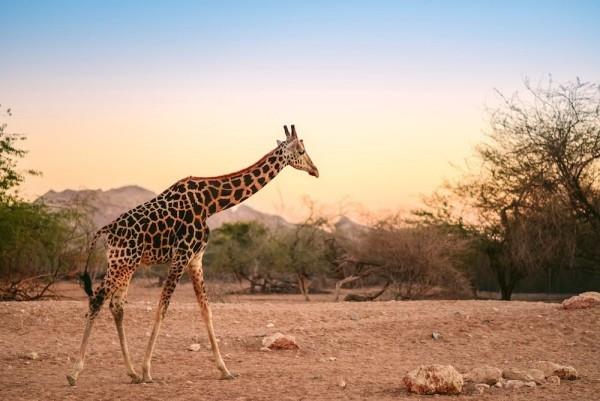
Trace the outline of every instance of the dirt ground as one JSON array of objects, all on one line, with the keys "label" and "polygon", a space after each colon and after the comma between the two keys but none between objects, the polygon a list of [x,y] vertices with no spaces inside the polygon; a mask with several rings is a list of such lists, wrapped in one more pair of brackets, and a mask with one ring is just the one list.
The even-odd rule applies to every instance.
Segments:
[{"label": "dirt ground", "polygon": [[[60,291],[77,299],[21,303],[0,302],[0,400],[396,400],[429,398],[409,394],[401,382],[404,374],[422,364],[452,364],[460,371],[486,364],[499,367],[527,367],[530,361],[547,360],[574,366],[582,376],[578,381],[562,381],[560,386],[545,385],[517,390],[492,389],[484,395],[435,396],[440,400],[600,400],[600,308],[564,312],[556,303],[483,301],[416,301],[357,303],[335,303],[327,301],[332,295],[321,295],[308,304],[296,296],[269,296],[217,297],[227,302],[212,304],[215,324],[225,362],[239,377],[232,381],[220,381],[208,347],[195,352],[186,350],[191,343],[209,344],[190,284],[181,284],[176,292],[158,340],[152,366],[155,384],[131,384],[126,374],[111,314],[105,306],[94,327],[85,368],[76,387],[69,387],[65,375],[70,369],[80,343],[87,306],[81,290],[74,285],[62,286]],[[151,329],[159,289],[138,285],[131,287],[125,314],[125,325],[135,365],[139,367]],[[275,331],[294,335],[302,348],[298,351],[259,351],[262,337]],[[440,332],[442,339],[432,340],[432,331]],[[40,358],[32,360],[25,356],[36,351]],[[338,384],[342,378],[347,384],[344,389]]]}]

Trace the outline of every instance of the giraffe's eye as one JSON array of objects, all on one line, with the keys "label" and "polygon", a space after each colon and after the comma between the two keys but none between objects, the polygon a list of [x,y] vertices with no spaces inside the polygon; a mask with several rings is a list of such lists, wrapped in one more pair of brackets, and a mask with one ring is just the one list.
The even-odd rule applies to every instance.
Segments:
[{"label": "giraffe's eye", "polygon": [[305,150],[299,150],[298,154],[299,152],[299,155],[303,155],[305,152]]}]

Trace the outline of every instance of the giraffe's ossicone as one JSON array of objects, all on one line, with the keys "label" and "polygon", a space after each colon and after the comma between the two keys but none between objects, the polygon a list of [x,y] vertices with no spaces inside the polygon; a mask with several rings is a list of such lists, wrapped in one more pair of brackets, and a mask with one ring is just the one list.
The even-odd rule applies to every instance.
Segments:
[{"label": "giraffe's ossicone", "polygon": [[[202,266],[202,257],[208,241],[209,230],[205,220],[210,216],[244,201],[262,188],[288,165],[317,177],[319,172],[306,151],[302,140],[298,138],[293,124],[290,131],[285,127],[286,140],[278,142],[278,146],[248,168],[227,175],[212,177],[188,177],[178,181],[154,198],[126,212],[97,232],[92,242],[92,248],[99,237],[104,237],[106,241],[108,266],[105,276],[94,292],[88,285],[89,309],[79,357],[67,379],[71,385],[75,385],[79,374],[83,368],[86,349],[94,320],[106,299],[110,299],[110,309],[114,317],[128,374],[134,382],[151,382],[150,363],[160,326],[168,307],[171,296],[184,270],[188,270],[208,333],[217,366],[225,379],[234,378],[221,358],[212,323],[212,317],[204,285]],[[128,286],[133,274],[140,263],[149,264],[171,263],[159,301],[153,329],[142,366],[142,377],[137,374],[131,362],[123,325],[123,308]]]}]

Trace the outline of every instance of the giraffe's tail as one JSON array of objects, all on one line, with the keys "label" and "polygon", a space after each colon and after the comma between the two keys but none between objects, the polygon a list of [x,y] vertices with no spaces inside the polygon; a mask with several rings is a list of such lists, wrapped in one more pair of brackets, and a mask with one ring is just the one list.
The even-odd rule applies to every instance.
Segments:
[{"label": "giraffe's tail", "polygon": [[80,274],[80,279],[82,283],[85,292],[90,300],[93,296],[93,286],[91,277],[88,271],[89,266],[94,249],[97,241],[101,236],[105,234],[104,227],[96,232],[90,243],[88,251],[88,256],[86,261],[85,268],[82,274]]}]

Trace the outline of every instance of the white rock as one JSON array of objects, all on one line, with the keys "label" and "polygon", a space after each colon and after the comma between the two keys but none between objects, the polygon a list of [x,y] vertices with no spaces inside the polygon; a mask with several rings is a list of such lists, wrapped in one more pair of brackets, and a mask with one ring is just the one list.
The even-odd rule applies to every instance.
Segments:
[{"label": "white rock", "polygon": [[265,326],[268,328],[271,328],[275,326],[273,323],[269,323]]},{"label": "white rock", "polygon": [[441,334],[437,332],[432,332],[432,338],[435,340],[439,340],[441,338]]},{"label": "white rock", "polygon": [[560,365],[553,362],[547,361],[537,361],[532,365],[537,369],[542,371],[546,377],[553,376],[557,376],[561,379],[568,380],[574,380],[579,377],[578,373],[574,367]]},{"label": "white rock", "polygon": [[508,380],[504,383],[503,387],[509,389],[517,389],[522,387],[525,386],[525,382],[520,380]]},{"label": "white rock", "polygon": [[567,299],[562,302],[562,307],[565,309],[583,309],[590,308],[595,306],[600,305],[600,293],[596,292],[585,292]]},{"label": "white rock", "polygon": [[31,360],[35,360],[39,359],[39,354],[36,352],[31,352],[26,355],[26,358]]},{"label": "white rock", "polygon": [[507,368],[502,373],[502,378],[509,380],[518,380],[526,382],[530,382],[532,381],[542,383],[544,382],[545,376],[544,372],[540,370],[536,369],[529,369]]},{"label": "white rock", "polygon": [[496,367],[486,366],[478,367],[471,370],[463,375],[464,380],[475,383],[484,383],[489,385],[493,385],[500,381],[502,377],[502,371]]},{"label": "white rock", "polygon": [[474,385],[474,387],[475,391],[479,394],[483,394],[484,392],[490,388],[490,385],[483,383],[478,383]]},{"label": "white rock", "polygon": [[403,379],[403,381],[409,391],[418,394],[458,394],[462,391],[463,383],[462,375],[453,367],[449,365],[442,365],[435,364],[431,365],[423,365],[407,374]]},{"label": "white rock", "polygon": [[188,348],[189,351],[197,352],[198,351],[201,349],[201,345],[197,343],[192,343]]},{"label": "white rock", "polygon": [[263,346],[272,350],[287,350],[298,349],[299,347],[294,336],[288,335],[284,335],[278,332],[270,336],[263,338],[262,343]]}]

